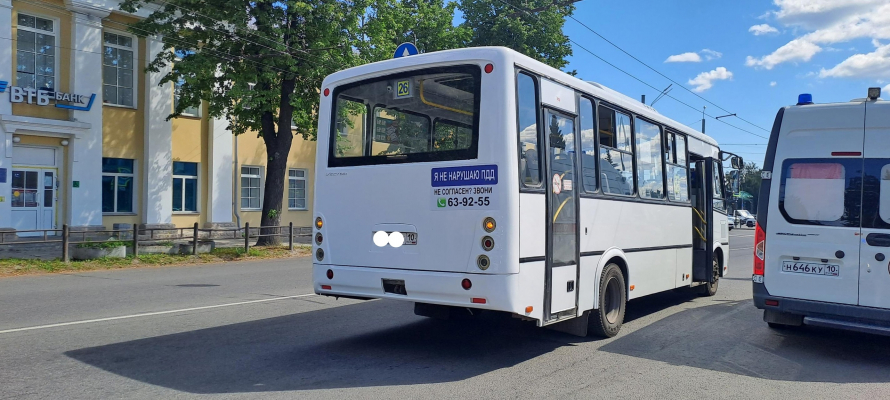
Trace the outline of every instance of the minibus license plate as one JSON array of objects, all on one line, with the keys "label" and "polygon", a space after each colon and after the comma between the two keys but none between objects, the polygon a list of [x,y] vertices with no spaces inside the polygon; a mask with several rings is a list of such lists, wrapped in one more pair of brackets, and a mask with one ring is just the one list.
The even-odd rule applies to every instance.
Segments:
[{"label": "minibus license plate", "polygon": [[416,245],[417,243],[417,233],[413,232],[405,232],[404,235],[404,245]]},{"label": "minibus license plate", "polygon": [[783,272],[808,274],[830,276],[839,276],[839,265],[788,261],[783,261],[782,268]]}]

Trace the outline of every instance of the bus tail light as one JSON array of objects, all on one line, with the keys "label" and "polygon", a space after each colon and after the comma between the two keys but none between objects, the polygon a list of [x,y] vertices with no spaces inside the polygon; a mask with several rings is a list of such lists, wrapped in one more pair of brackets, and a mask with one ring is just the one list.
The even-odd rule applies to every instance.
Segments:
[{"label": "bus tail light", "polygon": [[315,242],[318,244],[316,245],[321,245],[323,241],[323,236],[319,231],[315,236]]},{"label": "bus tail light", "polygon": [[483,222],[483,227],[486,232],[490,233],[494,231],[496,227],[496,221],[491,217],[486,217]]},{"label": "bus tail light", "polygon": [[472,287],[472,283],[468,278],[467,280],[466,278],[462,280],[461,285],[463,289],[468,290]]},{"label": "bus tail light", "polygon": [[486,270],[489,268],[490,264],[490,260],[488,256],[484,255],[480,255],[477,260],[477,267],[482,270]]},{"label": "bus tail light", "polygon": [[321,230],[323,226],[323,222],[321,217],[317,217],[315,221],[315,225],[318,230]]},{"label": "bus tail light", "polygon": [[326,277],[330,280],[332,280],[334,276],[334,272],[330,269],[329,268],[326,272]]},{"label": "bus tail light", "polygon": [[765,268],[765,232],[759,224],[756,224],[755,230],[754,263],[753,274],[763,276]]},{"label": "bus tail light", "polygon": [[779,306],[779,301],[777,300],[772,299],[769,299],[765,300],[765,305],[770,306]]},{"label": "bus tail light", "polygon": [[482,238],[482,247],[485,251],[489,251],[493,249],[494,245],[494,239],[489,236],[486,236]]},{"label": "bus tail light", "polygon": [[324,253],[323,249],[319,248],[316,251],[316,257],[318,261],[322,261],[324,258]]}]

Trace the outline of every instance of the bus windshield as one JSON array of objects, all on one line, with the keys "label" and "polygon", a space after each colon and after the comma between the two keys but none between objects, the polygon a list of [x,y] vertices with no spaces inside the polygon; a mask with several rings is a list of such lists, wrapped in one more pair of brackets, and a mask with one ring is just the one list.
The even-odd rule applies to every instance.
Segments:
[{"label": "bus windshield", "polygon": [[332,119],[329,166],[347,166],[396,163],[472,159],[477,157],[480,77],[479,67],[474,66],[462,66],[428,69],[371,79],[343,86],[335,90],[335,102]]}]

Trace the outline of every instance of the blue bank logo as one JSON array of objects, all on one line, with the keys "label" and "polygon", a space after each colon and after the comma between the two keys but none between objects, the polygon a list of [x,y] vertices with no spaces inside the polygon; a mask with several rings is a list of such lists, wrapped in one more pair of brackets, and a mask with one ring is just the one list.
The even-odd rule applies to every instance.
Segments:
[{"label": "blue bank logo", "polygon": [[5,93],[9,88],[9,94],[10,102],[15,103],[20,103],[35,104],[39,106],[45,106],[50,105],[51,100],[55,101],[54,106],[58,108],[80,111],[89,111],[95,100],[97,94],[92,94],[87,96],[55,91],[43,88],[30,88],[14,86],[10,86],[7,81],[0,81],[0,93]]},{"label": "blue bank logo", "polygon": [[0,81],[0,93],[4,93],[6,90],[8,86],[8,82],[4,81]]}]

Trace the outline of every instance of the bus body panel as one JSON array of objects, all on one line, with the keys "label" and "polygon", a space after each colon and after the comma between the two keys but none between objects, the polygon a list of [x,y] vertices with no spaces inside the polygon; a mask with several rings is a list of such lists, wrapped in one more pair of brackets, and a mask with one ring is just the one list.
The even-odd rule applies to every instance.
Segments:
[{"label": "bus body panel", "polygon": [[543,259],[546,249],[546,226],[545,203],[546,199],[543,194],[531,193],[519,193],[518,197],[519,201],[518,209],[519,219],[519,255],[520,259],[537,257]]},{"label": "bus body panel", "polygon": [[[828,105],[810,105],[790,108],[785,113],[776,148],[769,203],[769,226],[766,243],[764,283],[769,293],[778,296],[846,304],[858,304],[860,226],[825,226],[789,222],[780,208],[783,181],[790,181],[792,191],[797,190],[794,185],[811,185],[814,191],[810,196],[820,196],[825,194],[814,192],[823,187],[843,197],[843,190],[833,186],[843,184],[836,179],[807,179],[811,177],[820,178],[821,167],[812,167],[813,173],[805,169],[817,162],[832,162],[832,152],[843,151],[862,152],[864,105],[859,103]],[[806,263],[839,265],[838,277],[782,270],[785,262],[791,270]],[[801,216],[807,212],[806,206],[797,202],[789,204],[786,211],[792,216]],[[792,163],[801,169],[797,178],[783,176],[786,163]],[[858,171],[845,171],[856,167],[851,165],[841,168],[848,174],[854,174]]]},{"label": "bus body panel", "polygon": [[[878,242],[875,238],[890,238],[890,229],[887,229],[890,221],[890,102],[871,102],[866,104],[865,141],[863,155],[866,160],[866,177],[864,181],[870,192],[875,195],[863,200],[863,210],[881,221],[863,220],[861,237],[866,240],[861,240],[859,302],[861,306],[890,308],[890,259],[886,258],[890,253],[890,241]],[[865,209],[872,206],[872,210]]]}]

